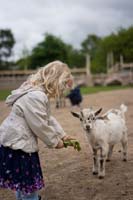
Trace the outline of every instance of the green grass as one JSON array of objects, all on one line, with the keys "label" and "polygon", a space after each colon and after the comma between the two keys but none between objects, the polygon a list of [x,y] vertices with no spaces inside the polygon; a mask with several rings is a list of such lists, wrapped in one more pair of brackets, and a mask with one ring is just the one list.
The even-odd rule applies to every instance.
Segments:
[{"label": "green grass", "polygon": [[[109,91],[122,89],[133,88],[133,87],[129,86],[96,86],[94,87],[83,87],[81,88],[81,92],[83,95],[88,94],[96,93],[102,91]],[[0,101],[5,100],[8,95],[10,94],[10,90],[0,90]]]},{"label": "green grass", "polygon": [[131,88],[131,86],[96,86],[94,87],[83,87],[81,88],[81,92],[83,95],[88,94],[97,93],[98,92],[105,91],[109,91],[123,89]]},{"label": "green grass", "polygon": [[10,90],[0,90],[0,101],[5,100],[8,95],[10,94]]}]

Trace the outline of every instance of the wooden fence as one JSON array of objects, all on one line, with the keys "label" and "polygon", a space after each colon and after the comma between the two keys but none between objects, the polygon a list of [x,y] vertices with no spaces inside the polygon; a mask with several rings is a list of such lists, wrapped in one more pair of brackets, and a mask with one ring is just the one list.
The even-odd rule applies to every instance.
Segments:
[{"label": "wooden fence", "polygon": [[[71,69],[71,71],[74,77],[75,82],[78,86],[79,84],[82,85],[86,86],[93,85],[105,85],[112,81],[112,82],[116,80],[120,81],[122,86],[123,85],[133,84],[133,71],[125,72],[120,73],[120,72],[109,74],[98,74],[94,75],[88,74],[87,68],[73,68],[75,69]],[[0,90],[5,89],[13,89],[17,88],[26,80],[28,76],[36,72],[35,70],[10,70],[6,71],[0,71]]]},{"label": "wooden fence", "polygon": [[[0,89],[14,89],[20,86],[28,77],[30,75],[36,72],[35,70],[6,70],[4,71],[0,71]],[[72,73],[74,77],[75,81],[77,84],[81,84],[88,85],[88,78],[87,73],[85,68],[83,68],[77,69],[75,68],[71,70]]]}]

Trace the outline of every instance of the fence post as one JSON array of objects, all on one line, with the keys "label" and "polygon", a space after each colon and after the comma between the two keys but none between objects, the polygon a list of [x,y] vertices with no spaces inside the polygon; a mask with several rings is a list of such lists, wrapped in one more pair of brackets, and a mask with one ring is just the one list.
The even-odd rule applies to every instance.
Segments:
[{"label": "fence post", "polygon": [[91,64],[90,60],[90,56],[87,52],[86,57],[86,70],[87,78],[87,82],[88,86],[92,86],[93,84],[91,70],[90,71]]}]

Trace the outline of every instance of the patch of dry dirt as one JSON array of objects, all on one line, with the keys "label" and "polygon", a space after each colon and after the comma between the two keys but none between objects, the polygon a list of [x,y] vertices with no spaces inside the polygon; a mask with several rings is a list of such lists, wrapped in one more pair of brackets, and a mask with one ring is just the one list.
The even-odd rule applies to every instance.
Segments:
[{"label": "patch of dry dirt", "polygon": [[[82,152],[77,152],[70,147],[70,148],[59,150],[47,149],[42,142],[39,142],[40,150],[40,158],[46,185],[45,192],[43,189],[40,193],[44,199],[51,200],[95,200],[133,200],[133,90],[129,89],[125,90],[122,90],[110,92],[101,92],[96,94],[88,95],[84,96],[83,107],[87,107],[92,106],[95,108],[103,107],[103,112],[111,108],[117,108],[121,103],[125,103],[128,107],[128,111],[126,115],[128,130],[129,145],[128,152],[128,162],[122,162],[121,157],[121,146],[117,145],[114,150],[112,161],[106,164],[106,176],[104,180],[100,180],[95,176],[93,176],[91,171],[92,167],[92,158],[90,149],[85,134],[80,126],[80,122],[70,114],[71,108],[68,101],[66,107],[59,109],[55,109],[52,103],[52,110],[53,114],[61,124],[66,132],[71,135],[76,137],[80,141],[82,149]],[[14,195],[12,191],[0,189],[0,200],[15,200]],[[0,102],[0,122],[5,118],[9,111],[3,102]]]}]

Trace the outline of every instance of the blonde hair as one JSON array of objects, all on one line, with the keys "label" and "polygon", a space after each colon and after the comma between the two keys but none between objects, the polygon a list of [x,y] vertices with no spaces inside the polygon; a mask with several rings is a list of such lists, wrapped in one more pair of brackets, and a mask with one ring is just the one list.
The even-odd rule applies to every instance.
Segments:
[{"label": "blonde hair", "polygon": [[69,79],[73,79],[70,69],[69,70],[68,65],[60,61],[54,61],[39,69],[36,74],[31,75],[28,79],[33,86],[42,86],[44,89],[47,95],[50,96],[59,97],[63,92],[66,88],[66,84]]}]

